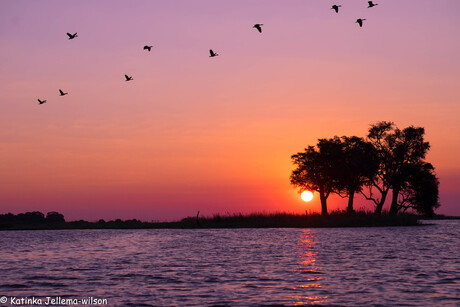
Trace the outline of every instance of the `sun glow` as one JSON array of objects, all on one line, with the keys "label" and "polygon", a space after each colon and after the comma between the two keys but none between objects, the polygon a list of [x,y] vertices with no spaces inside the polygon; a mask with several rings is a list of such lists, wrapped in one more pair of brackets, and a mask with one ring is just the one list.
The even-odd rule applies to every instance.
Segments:
[{"label": "sun glow", "polygon": [[302,200],[308,202],[312,200],[313,198],[313,193],[309,191],[305,191],[301,193],[301,196]]}]

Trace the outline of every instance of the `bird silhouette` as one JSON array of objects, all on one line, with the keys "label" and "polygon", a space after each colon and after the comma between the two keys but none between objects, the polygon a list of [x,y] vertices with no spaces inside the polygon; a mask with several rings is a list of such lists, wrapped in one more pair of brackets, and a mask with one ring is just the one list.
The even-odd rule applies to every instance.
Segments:
[{"label": "bird silhouette", "polygon": [[373,1],[368,1],[368,6],[369,4],[368,8],[371,8],[379,4],[374,4]]},{"label": "bird silhouette", "polygon": [[216,53],[211,49],[209,50],[210,52],[210,57],[214,57],[220,55]]},{"label": "bird silhouette", "polygon": [[342,5],[334,5],[330,8],[333,9],[334,9],[337,14],[339,10],[339,9],[341,6]]},{"label": "bird silhouette", "polygon": [[69,93],[65,93],[60,89],[59,88],[60,96],[68,95],[67,94]]},{"label": "bird silhouette", "polygon": [[262,24],[256,24],[252,27],[255,28],[261,33],[262,33],[262,28],[260,27],[264,25]]},{"label": "bird silhouette", "polygon": [[129,81],[133,80],[132,75],[131,77],[125,74],[125,76],[126,80],[124,81]]},{"label": "bird silhouette", "polygon": [[46,103],[47,101],[46,100],[42,100],[38,99],[38,101],[40,105]]},{"label": "bird silhouette", "polygon": [[154,46],[146,46],[148,45],[144,46],[143,50],[148,50],[150,52],[152,47]]},{"label": "bird silhouette", "polygon": [[367,19],[363,19],[359,18],[360,19],[357,19],[356,23],[358,23],[361,28],[363,25],[363,21]]},{"label": "bird silhouette", "polygon": [[68,33],[66,34],[69,36],[69,40],[74,39],[74,38],[78,37],[77,33],[72,34]]}]

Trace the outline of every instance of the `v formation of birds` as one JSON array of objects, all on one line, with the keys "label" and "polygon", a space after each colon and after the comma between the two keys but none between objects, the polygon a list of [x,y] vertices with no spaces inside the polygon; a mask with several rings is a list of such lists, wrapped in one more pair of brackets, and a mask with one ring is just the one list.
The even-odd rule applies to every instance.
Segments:
[{"label": "v formation of birds", "polygon": [[[254,28],[260,33],[262,33],[262,28],[263,24],[254,24],[253,28]],[[66,33],[68,37],[69,41],[78,37],[77,33],[72,34],[70,33]],[[331,9],[332,9],[337,13],[339,13],[339,11],[342,6],[340,5],[332,5]],[[366,19],[360,18],[358,18],[355,23],[358,23],[359,27],[363,27],[363,21],[367,20]],[[378,5],[379,4],[372,2],[374,1],[368,1],[368,8],[372,8]],[[209,57],[215,57],[219,55],[219,54],[210,49],[209,51],[210,55]],[[145,45],[142,49],[150,52],[153,46]],[[126,74],[123,76],[125,77],[125,81],[132,81],[133,77]],[[68,94],[67,92],[63,92],[60,88],[59,90],[60,96],[64,96]],[[45,103],[48,101],[44,100],[38,99],[38,101],[40,105]]]}]

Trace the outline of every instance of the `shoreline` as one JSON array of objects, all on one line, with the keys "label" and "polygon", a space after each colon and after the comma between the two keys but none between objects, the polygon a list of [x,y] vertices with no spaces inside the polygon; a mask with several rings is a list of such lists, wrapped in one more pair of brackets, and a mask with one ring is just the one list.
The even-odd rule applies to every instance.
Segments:
[{"label": "shoreline", "polygon": [[443,216],[425,217],[412,214],[390,215],[385,214],[379,215],[363,212],[357,212],[354,214],[347,214],[343,212],[334,212],[327,216],[322,216],[318,214],[301,215],[284,213],[264,214],[254,214],[244,215],[240,214],[195,218],[197,217],[186,217],[179,221],[167,222],[144,222],[137,220],[123,220],[90,222],[81,220],[77,221],[52,223],[9,224],[5,223],[0,223],[0,231],[23,230],[56,230],[97,229],[227,229],[250,228],[339,228],[343,227],[350,228],[375,227],[414,226],[426,226],[431,224],[423,223],[419,221],[442,220],[451,220],[460,219],[460,217],[454,216]]}]

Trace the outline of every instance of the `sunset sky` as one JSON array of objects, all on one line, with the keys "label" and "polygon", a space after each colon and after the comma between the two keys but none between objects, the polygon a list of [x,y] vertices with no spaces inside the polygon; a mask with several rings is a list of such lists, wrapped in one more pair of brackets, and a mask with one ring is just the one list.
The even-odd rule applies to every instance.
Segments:
[{"label": "sunset sky", "polygon": [[[284,211],[300,213],[306,210],[320,211],[319,198],[306,204],[288,181],[294,167],[289,157],[321,138],[345,135],[366,136],[369,125],[383,120],[394,121],[400,129],[410,125],[426,127],[426,139],[432,147],[426,160],[435,166],[440,182],[440,207],[438,213],[460,215],[460,159],[460,0],[377,0],[378,6],[368,10],[366,0],[337,1],[211,0],[117,1],[1,0],[0,6],[0,213],[34,211],[60,211],[68,219],[109,219],[174,220],[201,212],[202,216],[227,212]],[[329,210],[346,207],[346,199],[330,197]],[[262,34],[251,28],[256,22],[264,24]],[[354,206],[373,208],[360,198]],[[339,14],[330,9],[332,4],[342,4]],[[66,32],[79,33],[76,39],[68,40]],[[357,18],[366,18],[362,29],[355,22]],[[151,52],[142,51],[143,45],[154,45]],[[210,59],[208,49],[212,49],[220,55]],[[125,83],[124,74],[132,75],[134,80]],[[68,92],[67,96],[59,97],[58,88]],[[37,99],[46,99],[47,103],[39,106]]]}]

